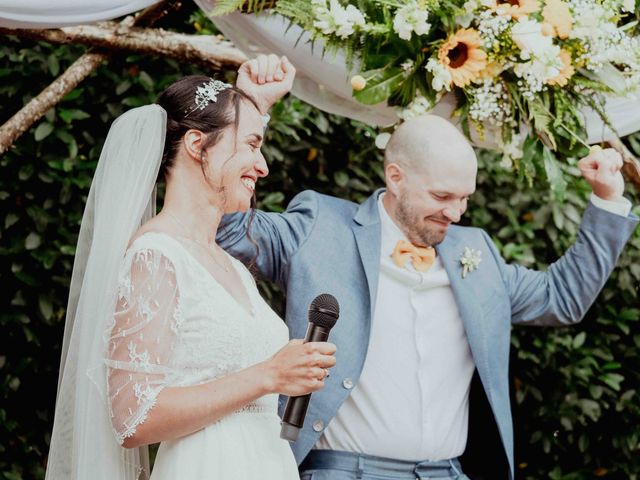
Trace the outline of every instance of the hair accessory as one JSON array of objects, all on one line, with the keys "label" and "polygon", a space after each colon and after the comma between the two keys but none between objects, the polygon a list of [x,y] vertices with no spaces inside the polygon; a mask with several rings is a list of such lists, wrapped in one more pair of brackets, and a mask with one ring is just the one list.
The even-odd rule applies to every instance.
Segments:
[{"label": "hair accessory", "polygon": [[228,88],[233,86],[229,84],[221,81],[220,80],[210,79],[210,81],[202,84],[201,86],[197,87],[195,97],[195,106],[190,110],[186,112],[185,117],[192,113],[195,109],[204,110],[211,102],[216,103],[218,94]]}]

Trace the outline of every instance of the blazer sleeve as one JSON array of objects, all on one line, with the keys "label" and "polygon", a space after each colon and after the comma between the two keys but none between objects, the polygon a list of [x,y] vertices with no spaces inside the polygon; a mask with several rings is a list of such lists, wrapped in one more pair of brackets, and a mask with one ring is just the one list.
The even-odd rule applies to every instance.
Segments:
[{"label": "blazer sleeve", "polygon": [[490,249],[499,265],[510,300],[513,324],[520,324],[561,326],[579,322],[595,300],[615,266],[624,246],[633,233],[639,221],[633,216],[625,217],[611,213],[589,204],[586,210],[575,242],[564,255],[543,272],[532,270],[521,266],[506,264],[489,237],[485,234]]},{"label": "blazer sleeve", "polygon": [[218,230],[217,239],[220,246],[247,265],[254,265],[263,277],[282,286],[286,284],[290,259],[302,246],[312,231],[318,215],[319,205],[319,195],[313,191],[307,190],[295,196],[284,213],[265,212],[257,209],[251,221],[252,212],[230,214],[223,217]]}]

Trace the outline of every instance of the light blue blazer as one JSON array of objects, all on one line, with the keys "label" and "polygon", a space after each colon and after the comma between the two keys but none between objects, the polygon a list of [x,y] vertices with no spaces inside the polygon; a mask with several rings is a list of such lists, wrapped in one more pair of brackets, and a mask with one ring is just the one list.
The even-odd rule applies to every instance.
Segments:
[{"label": "light blue blazer", "polygon": [[[334,295],[340,304],[340,317],[329,338],[337,345],[337,364],[322,390],[313,394],[299,439],[292,447],[298,463],[304,459],[351,391],[351,382],[356,385],[365,361],[378,283],[381,237],[381,227],[377,203],[382,188],[360,205],[306,190],[294,198],[284,213],[269,213],[258,211],[251,226],[251,234],[260,248],[255,264],[263,277],[280,285],[286,292],[286,318],[291,338],[303,338],[306,330],[308,305],[318,294],[327,293]],[[508,379],[511,324],[550,325],[569,325],[580,321],[600,291],[639,220],[632,216],[627,218],[604,211],[590,204],[585,213],[575,244],[545,272],[538,272],[519,266],[506,264],[486,232],[477,228],[451,226],[445,240],[436,249],[449,276],[478,373],[493,413],[513,478],[513,436]],[[249,217],[247,213],[226,216],[220,226],[218,239],[222,247],[246,263],[256,256],[255,247],[246,236],[246,225]],[[482,251],[482,263],[463,280],[460,257],[466,247]],[[286,398],[281,398],[281,412]]]}]

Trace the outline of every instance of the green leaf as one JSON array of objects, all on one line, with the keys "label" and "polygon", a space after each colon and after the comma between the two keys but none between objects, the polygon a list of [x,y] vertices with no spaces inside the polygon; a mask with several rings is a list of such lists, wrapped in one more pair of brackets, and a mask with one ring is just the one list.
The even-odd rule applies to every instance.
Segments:
[{"label": "green leaf", "polygon": [[38,298],[38,303],[40,311],[42,315],[46,320],[50,320],[53,314],[53,306],[50,299],[47,295],[41,294]]},{"label": "green leaf", "polygon": [[27,250],[33,250],[39,247],[41,243],[41,238],[37,233],[33,232],[32,232],[26,237],[24,245]]},{"label": "green leaf", "polygon": [[60,70],[60,66],[58,58],[56,54],[52,54],[48,56],[47,63],[49,71],[53,76],[58,76]]},{"label": "green leaf", "polygon": [[5,230],[9,228],[16,223],[19,219],[18,215],[17,215],[13,213],[10,213],[6,215],[4,224],[4,228]]},{"label": "green leaf", "polygon": [[590,385],[589,387],[589,391],[594,400],[598,400],[602,395],[604,391],[603,387],[599,385]]},{"label": "green leaf", "polygon": [[[214,7],[209,13],[212,17],[229,14],[241,8],[245,4],[245,0],[219,0],[215,3]],[[256,2],[250,2],[248,11],[252,12],[256,10],[251,9],[251,3],[258,3]]]},{"label": "green leaf", "polygon": [[583,413],[584,414],[594,421],[594,422],[598,420],[601,414],[601,408],[599,403],[593,400],[589,399],[580,399],[579,403]]},{"label": "green leaf", "polygon": [[553,153],[545,146],[543,149],[543,154],[544,166],[547,177],[552,190],[560,202],[564,201],[566,191],[567,183],[563,176],[562,172]]},{"label": "green leaf", "polygon": [[63,97],[62,101],[66,102],[67,101],[72,101],[78,99],[84,93],[84,89],[82,88],[76,88]]},{"label": "green leaf", "polygon": [[586,332],[579,332],[574,338],[572,344],[573,349],[578,349],[584,344],[586,337]]},{"label": "green leaf", "polygon": [[66,123],[70,123],[74,120],[80,120],[90,118],[89,114],[81,110],[77,109],[59,109],[58,114]]},{"label": "green leaf", "polygon": [[367,81],[365,88],[359,91],[354,92],[353,96],[360,102],[367,105],[373,105],[385,101],[390,97],[394,90],[400,86],[404,78],[404,71],[400,68],[392,67],[383,69],[371,70],[362,74]]},{"label": "green leaf", "polygon": [[132,85],[130,81],[126,80],[122,82],[117,86],[115,91],[116,95],[121,95],[128,90],[131,86]]},{"label": "green leaf", "polygon": [[536,100],[528,103],[529,107],[529,119],[534,121],[533,122],[534,127],[538,136],[548,148],[555,150],[557,149],[554,134],[550,127],[552,117],[549,113],[548,108],[544,106],[540,100]]},{"label": "green leaf", "polygon": [[139,77],[138,77],[142,85],[148,90],[152,90],[154,86],[154,82],[152,78],[148,73],[144,71],[140,71]]},{"label": "green leaf", "polygon": [[280,212],[284,210],[281,205],[283,201],[284,203],[285,197],[282,192],[271,192],[265,196],[261,203],[261,208],[264,208],[266,210]]},{"label": "green leaf", "polygon": [[621,387],[620,386],[621,382],[626,378],[622,375],[615,373],[608,373],[600,377],[603,382],[615,391],[619,391]]},{"label": "green leaf", "polygon": [[334,175],[334,180],[336,184],[340,187],[346,187],[348,183],[349,179],[349,175],[346,172],[342,171],[336,171]]},{"label": "green leaf", "polygon": [[47,122],[43,122],[39,124],[34,133],[35,140],[40,141],[47,137],[47,136],[53,132],[54,127],[51,123]]}]

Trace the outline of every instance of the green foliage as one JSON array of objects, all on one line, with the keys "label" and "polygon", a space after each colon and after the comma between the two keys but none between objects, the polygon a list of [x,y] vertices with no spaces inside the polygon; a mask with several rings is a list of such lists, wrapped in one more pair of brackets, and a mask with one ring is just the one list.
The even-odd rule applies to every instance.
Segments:
[{"label": "green foliage", "polygon": [[273,0],[219,0],[211,12],[212,16],[216,16],[228,14],[237,10],[256,12],[261,12],[266,8],[271,7],[274,2]]},{"label": "green foliage", "polygon": [[[637,230],[622,256],[617,268],[583,322],[575,327],[554,329],[515,328],[512,340],[512,361],[516,439],[516,458],[522,479],[589,479],[597,477],[637,480],[640,470],[640,407],[640,360],[638,356],[640,311],[638,300],[640,281],[640,230]],[[538,269],[544,269],[568,248],[575,237],[581,215],[589,196],[589,186],[579,177],[574,165],[565,173],[574,180],[568,185],[564,203],[558,203],[549,192],[529,188],[526,184],[514,183],[501,169],[492,155],[483,151],[477,192],[474,196],[467,217],[469,222],[491,232],[505,259]],[[628,196],[638,205],[638,194],[629,191]],[[630,138],[635,145],[637,136]]]},{"label": "green foliage", "polygon": [[[153,101],[159,91],[183,75],[200,71],[173,61],[132,55],[114,57],[21,137],[11,151],[0,158],[3,174],[0,180],[0,278],[3,288],[0,322],[5,337],[0,352],[0,480],[43,479],[53,412],[68,287],[82,210],[104,138],[113,119],[127,109]],[[636,231],[616,270],[582,324],[571,329],[514,329],[512,365],[517,452],[520,476],[525,480],[606,478],[637,480],[640,469],[640,354],[640,309],[638,298],[640,279],[640,231]],[[272,173],[259,184],[259,206],[280,212],[297,192],[308,188],[360,202],[383,183],[381,155],[372,143],[376,131],[359,123],[325,114],[291,97],[274,107],[264,149]],[[562,203],[545,188],[534,188],[502,168],[497,157],[482,151],[478,186],[465,221],[490,231],[506,260],[542,270],[572,243],[589,193],[588,185],[579,178],[574,158],[549,167],[547,173],[559,167],[568,182]],[[0,51],[0,123],[6,120],[81,54],[82,49],[26,42],[5,36]],[[194,6],[178,27],[184,31],[215,31]],[[282,309],[282,294],[265,284],[262,291],[277,309]],[[628,137],[628,145],[640,155],[640,135]],[[532,154],[543,155],[543,145],[535,140],[530,147]],[[638,195],[628,191],[636,206],[640,203]]]}]

